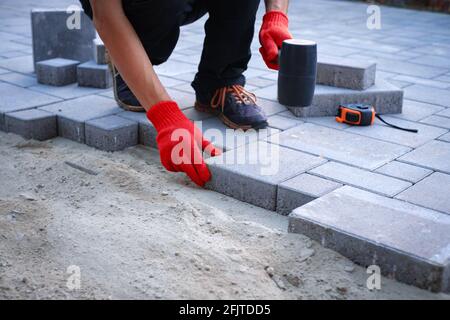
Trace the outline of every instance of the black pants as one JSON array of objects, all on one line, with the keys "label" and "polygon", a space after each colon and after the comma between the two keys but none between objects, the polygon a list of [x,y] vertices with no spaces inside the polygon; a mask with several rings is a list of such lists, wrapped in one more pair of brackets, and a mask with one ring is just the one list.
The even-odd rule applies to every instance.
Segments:
[{"label": "black pants", "polygon": [[[245,84],[243,73],[246,69],[251,56],[250,46],[254,35],[255,19],[260,0],[122,0],[124,12],[136,31],[152,63],[157,65],[167,61],[174,49],[178,40],[181,26],[194,22],[208,13],[209,17],[205,25],[205,37],[202,56],[198,71],[192,85],[197,92],[210,92],[227,85],[236,84]],[[92,18],[92,12],[88,0],[80,0],[86,13]]]}]

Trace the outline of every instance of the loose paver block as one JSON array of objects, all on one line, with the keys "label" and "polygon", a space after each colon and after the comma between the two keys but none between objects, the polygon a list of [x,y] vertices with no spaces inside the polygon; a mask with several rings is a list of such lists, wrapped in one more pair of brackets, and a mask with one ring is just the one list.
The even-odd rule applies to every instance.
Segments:
[{"label": "loose paver block", "polygon": [[387,196],[392,197],[411,186],[412,184],[408,182],[394,178],[342,164],[331,161],[323,165],[313,169],[308,172],[326,179],[330,179],[338,182]]},{"label": "loose paver block", "polygon": [[373,138],[385,141],[399,144],[413,148],[416,148],[440,136],[447,131],[444,129],[422,124],[416,122],[412,122],[388,116],[384,116],[383,119],[393,124],[401,127],[417,129],[419,133],[414,133],[396,129],[386,125],[377,119],[375,125],[366,127],[356,126],[351,127],[345,131],[367,136]]},{"label": "loose paver block", "polygon": [[277,193],[277,185],[312,168],[325,162],[324,159],[265,142],[260,141],[253,143],[244,145],[234,150],[223,153],[221,156],[210,158],[206,160],[212,175],[211,181],[207,184],[207,188],[224,194],[245,202],[253,204],[260,207],[275,211],[276,207]]},{"label": "loose paver block", "polygon": [[104,44],[101,39],[97,38],[93,40],[94,55],[94,59],[97,64],[107,64],[108,62],[108,60],[106,48]]},{"label": "loose paver block", "polygon": [[26,89],[17,86],[4,83],[0,83],[0,130],[4,131],[5,129],[4,117],[5,113],[10,112],[19,111],[36,107],[56,102],[60,100],[60,99],[45,94],[39,93]]},{"label": "loose paver block", "polygon": [[117,114],[117,116],[130,120],[137,122],[139,125],[139,129],[138,133],[139,137],[139,143],[143,145],[152,147],[157,148],[156,138],[157,136],[157,131],[151,123],[147,118],[145,113],[132,112],[128,111],[124,111]]},{"label": "loose paver block", "polygon": [[383,274],[394,278],[402,282],[434,291],[450,291],[450,285],[450,253],[449,249],[450,239],[450,216],[439,212],[421,207],[399,200],[385,197],[351,187],[346,186],[332,192],[293,211],[289,217],[289,231],[295,233],[301,233],[317,241],[326,247],[336,251],[363,266],[377,265]]},{"label": "loose paver block", "polygon": [[437,172],[435,172],[418,183],[396,196],[396,198],[400,199],[425,207],[446,213],[450,215],[450,175]]},{"label": "loose paver block", "polygon": [[104,88],[102,89],[111,87],[113,82],[111,73],[109,69],[108,65],[99,65],[94,62],[96,61],[88,61],[78,66],[77,71],[78,85],[83,87]]},{"label": "loose paver block", "polygon": [[277,198],[277,204],[276,208],[277,212],[284,215],[288,215],[293,210],[330,192],[342,186],[342,184],[305,173],[283,182],[278,185]]},{"label": "loose paver block", "polygon": [[60,58],[51,59],[42,61],[36,63],[36,72],[38,83],[56,86],[62,86],[77,82],[77,67],[80,62],[78,61]]},{"label": "loose paver block", "polygon": [[[33,45],[34,64],[40,61],[58,57],[84,62],[92,59],[92,55],[93,45],[92,41],[96,36],[95,28],[87,15],[81,10],[70,10],[69,12],[65,9],[60,10],[34,9],[31,12],[31,18]],[[79,27],[75,24],[79,21]]]},{"label": "loose paver block", "polygon": [[281,131],[277,129],[270,128],[259,130],[247,130],[247,131],[231,129],[224,125],[221,120],[215,117],[203,120],[194,122],[202,132],[204,137],[211,142],[217,147],[227,151],[258,140],[269,139],[273,135]]},{"label": "loose paver block", "polygon": [[398,159],[399,161],[411,164],[420,166],[426,168],[437,171],[441,171],[445,173],[450,173],[450,144],[446,142],[434,140],[406,154]]},{"label": "loose paver block", "polygon": [[329,86],[345,88],[357,90],[364,90],[372,86],[375,82],[376,64],[365,60],[350,59],[341,57],[339,58],[331,56],[321,55],[320,54],[317,65],[317,83]]},{"label": "loose paver block", "polygon": [[280,145],[320,156],[366,169],[373,170],[389,162],[411,150],[410,148],[346,132],[346,130],[337,130],[309,123],[305,123],[270,137],[272,142],[278,138]]},{"label": "loose paver block", "polygon": [[105,117],[87,121],[85,127],[86,144],[101,150],[108,151],[118,151],[134,145],[138,144],[138,123],[115,115]]},{"label": "loose paver block", "polygon": [[[390,114],[401,113],[402,109],[403,91],[383,80],[378,80],[374,86],[362,91],[321,85],[316,85],[314,97],[311,107],[288,107],[296,117],[307,117],[336,116],[339,104],[360,103],[365,103],[373,105],[379,114]],[[275,101],[277,101],[277,85],[254,91],[257,96]]]},{"label": "loose paver block", "polygon": [[44,111],[36,109],[31,109],[5,114],[5,121],[6,131],[20,135],[26,139],[45,140],[50,139],[57,136],[57,124],[56,117],[54,114]]},{"label": "loose paver block", "polygon": [[393,161],[377,169],[376,172],[389,176],[393,177],[414,183],[415,183],[421,180],[432,173],[433,171],[431,170],[397,161]]},{"label": "loose paver block", "polygon": [[108,98],[94,95],[84,97],[50,105],[40,108],[41,109],[57,115],[58,127],[58,132],[59,136],[83,143],[85,142],[85,122],[92,119],[99,118],[118,113],[123,111],[117,105],[115,101]]}]

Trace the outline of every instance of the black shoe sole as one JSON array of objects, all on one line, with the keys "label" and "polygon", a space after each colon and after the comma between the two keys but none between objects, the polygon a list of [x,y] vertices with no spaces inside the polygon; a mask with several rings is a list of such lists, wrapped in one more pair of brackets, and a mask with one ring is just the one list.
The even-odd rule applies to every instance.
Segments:
[{"label": "black shoe sole", "polygon": [[267,128],[268,126],[268,122],[264,121],[257,123],[246,125],[238,124],[232,121],[217,109],[214,109],[206,105],[202,104],[197,101],[196,102],[194,108],[196,110],[200,112],[212,114],[217,115],[220,120],[228,127],[235,130],[240,129],[244,131],[252,129],[258,130]]}]

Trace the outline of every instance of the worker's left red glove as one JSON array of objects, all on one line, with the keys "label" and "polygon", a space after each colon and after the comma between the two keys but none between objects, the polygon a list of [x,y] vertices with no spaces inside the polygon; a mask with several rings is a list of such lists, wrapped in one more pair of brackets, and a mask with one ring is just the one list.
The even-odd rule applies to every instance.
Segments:
[{"label": "worker's left red glove", "polygon": [[270,69],[279,70],[278,54],[284,40],[291,39],[293,38],[288,29],[288,23],[289,21],[287,15],[281,11],[268,11],[263,18],[263,23],[259,35],[261,45],[260,52],[265,62]]}]

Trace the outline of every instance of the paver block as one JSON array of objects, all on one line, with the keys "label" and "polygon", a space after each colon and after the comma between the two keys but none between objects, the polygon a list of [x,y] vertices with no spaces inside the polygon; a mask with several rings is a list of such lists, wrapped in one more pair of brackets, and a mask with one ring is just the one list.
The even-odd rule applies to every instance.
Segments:
[{"label": "paver block", "polygon": [[[66,9],[33,9],[31,12],[31,18],[33,45],[33,53],[35,67],[37,62],[58,57],[84,62],[92,59],[92,54],[93,46],[92,41],[96,36],[95,28],[87,15],[81,10],[72,11],[68,13]],[[71,17],[79,16],[80,28],[73,28],[69,29],[67,24],[72,21]]]},{"label": "paver block", "polygon": [[337,130],[309,123],[305,123],[270,137],[272,142],[279,140],[280,145],[294,149],[352,165],[369,170],[373,170],[395,159],[411,150],[410,148],[346,132],[346,130]]},{"label": "paver block", "polygon": [[420,121],[423,123],[429,124],[430,125],[447,129],[450,129],[450,118],[436,115],[432,115]]},{"label": "paver block", "polygon": [[108,62],[108,58],[106,48],[104,44],[101,39],[97,38],[96,37],[93,41],[94,55],[94,60],[96,63],[97,64],[107,64]]},{"label": "paver block", "polygon": [[[334,87],[321,85],[316,85],[313,101],[311,107],[287,107],[296,117],[308,117],[335,116],[338,110],[338,106],[342,104],[359,103],[365,103],[373,105],[379,114],[394,114],[402,112],[403,91],[384,80],[377,80],[374,86],[362,91]],[[277,101],[277,85],[254,91],[257,96],[275,101]]]},{"label": "paver block", "polygon": [[18,73],[14,72],[10,72],[10,73],[0,75],[0,81],[6,82],[9,83],[25,88],[32,86],[37,84],[37,81],[35,77]]},{"label": "paver block", "polygon": [[365,60],[349,59],[340,57],[340,58],[324,55],[320,55],[318,59],[317,68],[317,83],[329,86],[345,88],[357,90],[365,90],[375,84],[376,64]]},{"label": "paver block", "polygon": [[376,125],[363,127],[359,126],[353,126],[345,131],[359,134],[373,138],[406,146],[413,148],[416,148],[440,136],[447,131],[444,129],[435,127],[415,122],[406,121],[398,118],[388,116],[384,116],[383,119],[393,124],[401,127],[418,129],[418,133],[414,133],[396,129],[386,125],[377,119],[374,124]]},{"label": "paver block", "polygon": [[426,168],[437,171],[441,171],[445,173],[450,173],[450,144],[442,141],[438,141],[434,140],[406,154],[398,159],[399,161],[411,164],[420,166]]},{"label": "paver block", "polygon": [[77,67],[80,62],[78,61],[60,58],[51,59],[42,61],[36,63],[36,72],[38,83],[56,86],[62,86],[77,82]]},{"label": "paver block", "polygon": [[424,118],[440,111],[444,109],[443,107],[411,100],[404,99],[403,104],[402,113],[393,115],[392,116],[406,120],[413,121],[418,121]]},{"label": "paver block", "polygon": [[35,92],[33,91],[16,86],[4,83],[0,83],[0,130],[6,131],[4,119],[5,113],[19,111],[32,108],[39,106],[56,102],[60,100],[60,99],[44,94]]},{"label": "paver block", "polygon": [[435,172],[413,186],[396,196],[396,198],[404,200],[408,202],[432,209],[443,212],[450,215],[450,175],[437,172]]},{"label": "paver block", "polygon": [[389,176],[393,177],[414,183],[418,182],[433,172],[432,170],[431,170],[397,161],[393,161],[377,169],[376,172]]},{"label": "paver block", "polygon": [[156,140],[157,135],[157,131],[151,123],[147,118],[145,113],[133,112],[128,111],[124,111],[117,114],[117,116],[130,120],[137,122],[139,126],[138,134],[139,138],[138,140],[140,144],[154,148],[158,148]]},{"label": "paver block", "polygon": [[33,139],[43,141],[57,136],[57,123],[55,115],[38,109],[30,109],[28,110],[20,111],[12,113],[7,113],[5,116],[5,121],[6,131],[20,135],[27,139]]},{"label": "paver block", "polygon": [[86,144],[101,150],[108,151],[119,151],[138,144],[138,123],[115,115],[105,117],[86,121],[85,128]]},{"label": "paver block", "polygon": [[39,84],[29,87],[29,89],[38,92],[51,95],[57,97],[67,100],[77,98],[94,94],[98,93],[102,93],[105,89],[81,87],[76,83],[58,87],[47,85]]},{"label": "paver block", "polygon": [[445,89],[440,89],[427,86],[419,85],[413,85],[404,89],[405,91],[405,98],[419,101],[441,106],[446,107],[450,107],[450,91]]},{"label": "paver block", "polygon": [[323,165],[315,168],[308,172],[326,179],[330,179],[338,182],[387,196],[392,197],[411,186],[412,184],[408,182],[376,173],[331,161]]},{"label": "paver block", "polygon": [[332,192],[293,211],[289,217],[289,231],[295,233],[301,233],[317,241],[326,247],[334,250],[363,266],[378,265],[383,274],[405,283],[434,291],[450,291],[449,261],[450,257],[450,216],[428,209],[395,199],[385,197],[351,187],[346,186]]},{"label": "paver block", "polygon": [[284,131],[302,123],[304,123],[302,121],[292,118],[290,118],[278,115],[275,115],[268,117],[269,127]]},{"label": "paver block", "polygon": [[278,185],[277,198],[277,207],[276,205],[277,212],[283,215],[288,215],[293,210],[326,194],[342,186],[342,184],[305,173],[283,182]]},{"label": "paver block", "polygon": [[272,135],[281,132],[277,129],[270,128],[259,130],[247,130],[247,131],[231,129],[224,125],[221,120],[216,117],[194,122],[202,132],[204,137],[211,142],[217,147],[226,151],[231,150],[246,144],[254,142],[258,140],[268,139]]},{"label": "paver block", "polygon": [[94,62],[96,61],[88,61],[78,66],[77,71],[78,85],[83,87],[104,88],[102,89],[111,87],[113,82],[111,73],[109,69],[108,65],[99,65]]},{"label": "paver block", "polygon": [[82,143],[85,143],[85,122],[92,119],[99,118],[118,113],[122,111],[117,105],[115,101],[108,98],[94,95],[84,97],[50,105],[40,108],[41,109],[57,115],[58,127],[58,132],[59,136]]},{"label": "paver block", "polygon": [[445,142],[450,142],[450,132],[446,134],[445,134],[438,138],[438,140],[447,141]]},{"label": "paver block", "polygon": [[274,211],[276,210],[277,190],[277,185],[312,168],[325,162],[325,160],[311,155],[259,141],[254,143],[244,145],[234,150],[223,153],[221,156],[210,158],[206,160],[212,175],[211,181],[207,183],[207,188],[251,204]]}]

